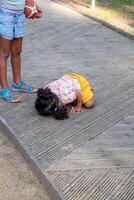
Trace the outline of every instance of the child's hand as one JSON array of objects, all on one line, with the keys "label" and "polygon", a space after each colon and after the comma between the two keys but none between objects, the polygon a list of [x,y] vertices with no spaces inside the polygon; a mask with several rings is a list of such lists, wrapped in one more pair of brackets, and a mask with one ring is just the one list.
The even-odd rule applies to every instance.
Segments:
[{"label": "child's hand", "polygon": [[76,113],[83,112],[82,108],[78,106],[73,107],[71,109],[72,114],[73,113],[78,112]]},{"label": "child's hand", "polygon": [[81,91],[77,91],[75,92],[76,94],[76,102],[77,100],[76,106],[75,106],[71,108],[71,112],[76,113],[74,112],[80,113],[78,112],[82,112],[82,98]]}]

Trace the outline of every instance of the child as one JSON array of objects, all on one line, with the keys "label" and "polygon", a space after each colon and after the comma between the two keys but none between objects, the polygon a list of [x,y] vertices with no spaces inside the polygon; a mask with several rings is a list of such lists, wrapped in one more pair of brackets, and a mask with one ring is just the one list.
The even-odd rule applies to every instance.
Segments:
[{"label": "child", "polygon": [[71,112],[81,112],[82,110],[82,105],[86,106],[84,107],[86,108],[90,108],[94,107],[95,103],[95,99],[93,94],[93,90],[86,79],[82,76],[78,74],[74,73],[67,73],[59,79],[49,84],[45,87],[45,89],[42,88],[38,89],[37,100],[36,98],[35,106],[40,115],[52,115],[54,118],[59,119],[65,119],[69,117],[68,114],[67,110],[64,106],[71,103],[75,103],[75,105],[71,108]]},{"label": "child", "polygon": [[[15,103],[21,101],[21,99],[19,95],[13,92],[14,91],[12,90],[25,92],[32,93],[36,91],[36,89],[30,84],[25,83],[21,78],[21,60],[20,56],[22,47],[22,43],[24,34],[24,28],[25,18],[24,14],[25,0],[0,0],[0,84],[1,88],[0,93],[0,97],[5,100],[9,102]],[[13,82],[11,86],[12,87],[9,87],[7,79],[7,60],[9,56],[10,54],[11,56],[11,62],[13,74]]]}]

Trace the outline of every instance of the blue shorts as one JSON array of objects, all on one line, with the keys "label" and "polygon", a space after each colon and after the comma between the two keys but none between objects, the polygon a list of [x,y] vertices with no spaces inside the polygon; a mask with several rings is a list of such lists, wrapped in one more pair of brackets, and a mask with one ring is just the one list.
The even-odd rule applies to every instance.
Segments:
[{"label": "blue shorts", "polygon": [[0,9],[0,36],[6,39],[11,40],[14,38],[20,38],[24,36],[24,30],[25,20],[25,16],[23,11],[12,11],[1,8]]}]

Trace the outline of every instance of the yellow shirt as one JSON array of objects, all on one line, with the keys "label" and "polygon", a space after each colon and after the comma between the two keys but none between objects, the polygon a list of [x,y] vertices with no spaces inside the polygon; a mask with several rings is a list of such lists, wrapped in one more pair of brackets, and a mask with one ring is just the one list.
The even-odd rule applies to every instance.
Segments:
[{"label": "yellow shirt", "polygon": [[68,73],[64,75],[67,76],[68,76],[73,78],[77,80],[80,85],[81,89],[82,98],[82,102],[83,104],[87,102],[89,100],[93,98],[93,89],[89,84],[88,80],[84,77],[78,74],[74,73]]}]

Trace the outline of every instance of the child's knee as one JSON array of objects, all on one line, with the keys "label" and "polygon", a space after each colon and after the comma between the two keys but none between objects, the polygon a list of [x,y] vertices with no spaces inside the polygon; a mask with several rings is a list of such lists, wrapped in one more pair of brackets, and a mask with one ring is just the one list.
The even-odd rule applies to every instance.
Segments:
[{"label": "child's knee", "polygon": [[2,58],[7,59],[10,55],[10,51],[9,50],[5,50],[1,48],[0,49],[0,58]]},{"label": "child's knee", "polygon": [[89,100],[85,103],[84,104],[85,108],[93,108],[95,104],[95,101],[96,103],[94,96],[93,98]]},{"label": "child's knee", "polygon": [[11,50],[11,54],[14,56],[19,56],[20,55],[22,51],[21,47],[16,47],[18,48],[12,48]]}]

